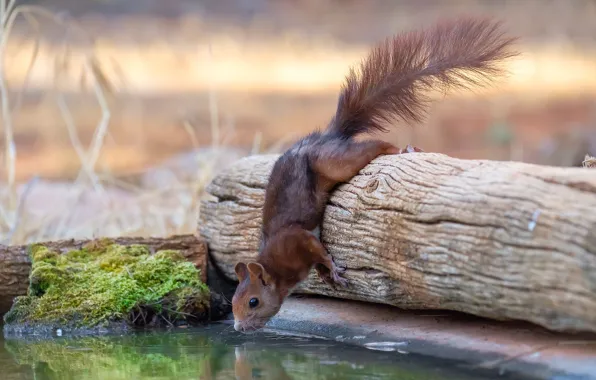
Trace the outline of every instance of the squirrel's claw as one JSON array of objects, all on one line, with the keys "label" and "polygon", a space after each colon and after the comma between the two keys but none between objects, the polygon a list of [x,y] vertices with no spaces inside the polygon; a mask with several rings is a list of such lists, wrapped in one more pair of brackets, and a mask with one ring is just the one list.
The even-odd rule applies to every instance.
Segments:
[{"label": "squirrel's claw", "polygon": [[410,153],[419,152],[424,152],[423,150],[417,147],[413,147],[413,146],[409,144],[404,148],[400,149],[398,154]]},{"label": "squirrel's claw", "polygon": [[326,266],[317,266],[316,269],[319,276],[324,283],[335,289],[338,284],[341,287],[345,287],[349,284],[347,280],[340,275],[346,271],[346,268],[338,267],[333,262],[333,267],[330,271]]},{"label": "squirrel's claw", "polygon": [[333,267],[332,271],[331,269],[331,274],[334,285],[336,284],[340,286],[341,287],[347,287],[348,283],[347,279],[344,278],[340,275],[343,274],[346,270],[347,269],[337,266],[334,262]]},{"label": "squirrel's claw", "polygon": [[347,279],[344,278],[340,276],[339,272],[335,271],[337,272],[333,272],[333,282],[341,287],[347,287],[348,283]]}]

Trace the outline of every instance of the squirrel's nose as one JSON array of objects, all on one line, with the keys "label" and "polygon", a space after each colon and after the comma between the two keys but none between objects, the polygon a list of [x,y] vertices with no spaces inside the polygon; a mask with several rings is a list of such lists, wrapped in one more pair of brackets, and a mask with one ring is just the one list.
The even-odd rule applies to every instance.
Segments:
[{"label": "squirrel's nose", "polygon": [[234,324],[234,329],[239,332],[242,332],[243,330],[243,329],[239,322],[237,321],[235,321]]}]

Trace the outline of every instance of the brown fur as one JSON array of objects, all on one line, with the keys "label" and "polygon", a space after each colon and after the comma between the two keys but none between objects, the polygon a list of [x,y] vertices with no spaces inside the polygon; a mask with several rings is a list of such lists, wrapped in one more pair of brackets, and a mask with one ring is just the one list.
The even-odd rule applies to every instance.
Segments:
[{"label": "brown fur", "polygon": [[[461,19],[441,23],[431,29],[400,34],[376,46],[357,71],[351,70],[340,93],[336,114],[325,131],[312,133],[298,141],[280,157],[274,166],[266,189],[260,252],[255,262],[237,264],[235,270],[240,282],[232,301],[236,330],[247,332],[262,328],[269,319],[278,312],[284,300],[294,287],[306,278],[313,266],[322,280],[330,285],[347,286],[347,282],[341,275],[344,269],[337,267],[318,238],[310,232],[320,227],[328,197],[337,184],[348,181],[375,158],[385,154],[412,153],[420,150],[409,146],[403,151],[390,144],[379,140],[357,142],[352,138],[362,133],[387,130],[383,123],[396,118],[408,121],[421,121],[429,98],[423,91],[461,88],[488,83],[491,77],[501,73],[497,65],[504,59],[516,55],[509,49],[514,39],[505,37],[499,30],[500,24],[489,20]],[[258,299],[258,306],[251,308],[248,302],[253,298]]]}]

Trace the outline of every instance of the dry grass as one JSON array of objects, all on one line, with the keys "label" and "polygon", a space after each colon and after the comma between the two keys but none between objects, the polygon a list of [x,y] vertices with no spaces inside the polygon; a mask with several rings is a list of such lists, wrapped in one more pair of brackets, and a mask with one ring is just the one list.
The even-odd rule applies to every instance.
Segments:
[{"label": "dry grass", "polygon": [[[5,145],[5,164],[7,176],[7,202],[0,205],[0,215],[7,232],[3,240],[9,244],[14,243],[16,236],[20,236],[20,231],[23,225],[22,220],[26,208],[25,203],[35,181],[30,181],[19,195],[15,179],[16,146],[14,139],[12,113],[18,110],[11,107],[5,75],[4,64],[7,58],[6,49],[16,19],[20,14],[35,29],[38,24],[37,18],[47,18],[57,23],[65,26],[68,30],[73,29],[80,34],[81,30],[75,23],[66,23],[60,18],[40,7],[23,5],[17,5],[15,0],[0,0],[0,28],[2,32],[0,36],[0,84],[2,107],[2,115]],[[105,101],[105,87],[93,56],[90,52],[85,55],[85,69],[94,77],[93,88],[102,112],[102,116],[97,126],[92,144],[89,149],[84,149],[78,140],[76,127],[72,122],[67,104],[59,91],[56,92],[56,103],[60,109],[72,143],[77,151],[82,167],[82,172],[91,183],[95,191],[100,192],[102,188],[93,169],[106,134],[110,113]],[[37,58],[38,48],[38,39],[36,41],[23,83],[23,89],[21,96],[27,87],[33,66]],[[55,76],[59,80],[63,70],[63,65],[56,65]],[[23,101],[20,96],[15,103],[18,107]],[[59,57],[64,63],[68,57]],[[69,43],[65,39],[65,47]],[[82,181],[77,180],[77,184]]]},{"label": "dry grass", "polygon": [[[40,181],[36,177],[15,189],[18,200],[16,210],[8,209],[7,194],[3,193],[2,207],[4,216],[13,216],[13,220],[5,217],[1,232],[3,244],[19,244],[64,238],[84,238],[100,236],[164,236],[183,233],[191,233],[195,231],[200,199],[205,187],[222,164],[227,160],[241,157],[244,152],[229,151],[224,148],[226,135],[221,140],[212,142],[213,150],[204,152],[197,148],[193,153],[188,170],[182,171],[176,167],[164,167],[141,172],[131,179],[122,179],[108,173],[97,173],[92,167],[84,168],[86,155],[80,155],[80,165],[85,176],[91,170],[94,181],[85,181],[83,177],[71,182],[52,183]],[[196,141],[194,128],[188,124],[189,139]],[[219,125],[213,125],[216,131],[220,132]],[[258,148],[258,137],[254,145]],[[255,154],[260,151],[255,147]],[[214,112],[218,112],[215,104]]]},{"label": "dry grass", "polygon": [[[107,98],[112,87],[98,62],[93,48],[85,49],[80,69],[81,79],[91,79],[91,86],[101,113],[88,148],[84,147],[77,133],[77,127],[60,83],[70,65],[69,34],[74,32],[80,38],[85,32],[71,20],[67,21],[37,6],[17,6],[14,0],[0,0],[0,16],[2,31],[0,35],[0,62],[6,62],[6,48],[15,19],[20,15],[35,29],[38,25],[38,18],[48,19],[62,26],[66,32],[62,51],[56,54],[53,75],[55,81],[51,96],[59,110],[71,144],[76,153],[80,169],[78,177],[72,183],[52,184],[44,183],[35,177],[26,183],[19,186],[15,180],[16,149],[12,116],[22,103],[22,96],[29,84],[33,67],[38,58],[39,40],[35,40],[33,51],[22,85],[23,89],[15,101],[13,106],[7,89],[4,66],[0,65],[0,83],[5,147],[3,157],[6,170],[5,186],[0,189],[0,241],[4,244],[19,244],[52,239],[98,236],[155,235],[163,236],[175,233],[188,233],[194,231],[200,195],[213,174],[217,153],[196,156],[198,173],[185,180],[177,178],[177,174],[172,172],[159,187],[140,185],[120,180],[109,174],[99,174],[95,167],[106,137],[111,114]],[[215,92],[210,93],[211,129],[215,138],[210,144],[215,147],[226,143],[221,136]],[[190,123],[185,123],[185,128],[196,149],[198,144],[195,129]],[[162,169],[161,175],[167,174],[167,169]],[[258,151],[258,141],[255,146]]]},{"label": "dry grass", "polygon": [[[16,210],[17,222],[8,229],[1,230],[6,244],[18,244],[67,238],[85,238],[103,236],[164,236],[195,232],[200,200],[206,186],[221,167],[246,154],[261,153],[258,147],[258,135],[254,141],[254,150],[250,152],[225,149],[226,133],[221,140],[212,142],[213,149],[205,151],[198,149],[191,153],[193,157],[187,170],[167,166],[145,170],[132,178],[122,179],[113,175],[94,173],[99,187],[89,182],[80,181],[56,183],[49,183],[34,179],[20,186],[18,190],[20,207]],[[189,126],[189,138],[193,140],[194,128]]]}]

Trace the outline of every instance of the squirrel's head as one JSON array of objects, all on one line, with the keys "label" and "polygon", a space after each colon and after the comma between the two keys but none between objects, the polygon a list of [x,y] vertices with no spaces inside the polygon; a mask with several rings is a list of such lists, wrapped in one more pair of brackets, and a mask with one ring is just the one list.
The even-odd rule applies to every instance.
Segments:
[{"label": "squirrel's head", "polygon": [[270,276],[262,265],[256,262],[238,262],[235,267],[235,272],[238,278],[239,282],[232,300],[232,306],[234,318],[234,330],[246,333],[253,332],[262,328],[280,309],[284,298]]}]

